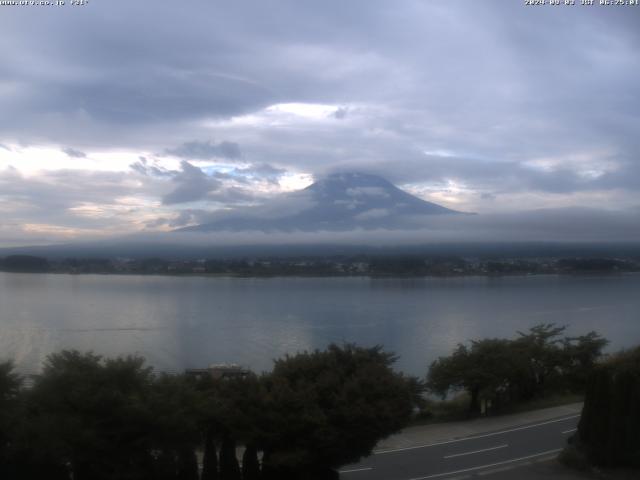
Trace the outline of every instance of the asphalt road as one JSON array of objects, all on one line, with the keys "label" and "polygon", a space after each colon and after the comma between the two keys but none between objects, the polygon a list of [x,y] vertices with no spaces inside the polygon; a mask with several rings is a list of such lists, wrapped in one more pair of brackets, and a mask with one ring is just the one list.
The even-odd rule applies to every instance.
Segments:
[{"label": "asphalt road", "polygon": [[500,431],[490,432],[453,440],[425,445],[377,452],[359,463],[343,467],[340,471],[340,479],[345,480],[418,480],[464,478],[470,475],[489,475],[495,472],[501,472],[524,463],[537,461],[556,456],[566,444],[567,438],[575,431],[580,415],[570,415],[537,423],[513,427]]}]

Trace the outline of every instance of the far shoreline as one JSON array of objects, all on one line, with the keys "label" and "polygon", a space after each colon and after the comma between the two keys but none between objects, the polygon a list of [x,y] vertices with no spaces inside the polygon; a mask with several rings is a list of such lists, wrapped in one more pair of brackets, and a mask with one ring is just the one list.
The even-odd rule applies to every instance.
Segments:
[{"label": "far shoreline", "polygon": [[223,273],[167,273],[152,272],[148,273],[142,272],[72,272],[58,271],[24,272],[0,270],[0,274],[39,275],[68,276],[110,276],[133,277],[158,277],[181,278],[242,279],[271,279],[292,278],[296,279],[361,278],[376,280],[437,279],[453,279],[472,278],[483,279],[549,277],[575,278],[604,277],[615,277],[632,276],[640,274],[640,270],[636,271],[620,271],[616,272],[606,271],[582,272],[546,272],[483,274],[477,273],[461,274],[457,273],[445,274],[410,275],[402,274],[373,275],[369,274],[319,274],[315,273],[303,274],[298,273],[292,274],[245,274]]}]

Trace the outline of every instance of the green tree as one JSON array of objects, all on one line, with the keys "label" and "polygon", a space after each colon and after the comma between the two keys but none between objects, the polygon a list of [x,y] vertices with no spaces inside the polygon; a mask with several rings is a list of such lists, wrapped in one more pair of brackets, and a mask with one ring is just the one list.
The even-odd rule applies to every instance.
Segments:
[{"label": "green tree", "polygon": [[147,435],[149,439],[149,445],[156,454],[162,456],[162,464],[158,469],[164,470],[163,475],[167,475],[166,470],[175,471],[178,479],[197,480],[197,472],[198,468],[195,452],[202,442],[201,420],[205,406],[202,399],[193,382],[181,375],[174,375],[162,374],[151,383],[145,400],[148,412],[152,418]]},{"label": "green tree", "polygon": [[640,397],[640,346],[614,356],[608,361],[595,367],[589,379],[584,405],[575,440],[578,448],[585,452],[591,462],[600,466],[620,467],[624,466],[640,467]]},{"label": "green tree", "polygon": [[195,450],[188,445],[184,445],[178,452],[178,469],[177,480],[199,480],[197,459]]},{"label": "green tree", "polygon": [[578,391],[583,391],[586,389],[589,375],[591,374],[597,362],[602,356],[603,350],[609,342],[593,330],[585,335],[574,337],[568,337],[563,340],[563,351],[565,358],[563,362],[564,374],[572,389]]},{"label": "green tree", "polygon": [[204,435],[205,439],[203,455],[203,466],[201,476],[201,480],[218,480],[218,465],[217,456],[214,433],[209,427],[205,426],[204,429]]},{"label": "green tree", "polygon": [[241,480],[241,470],[236,455],[236,440],[229,434],[225,434],[222,440],[220,455],[220,480]]},{"label": "green tree", "polygon": [[277,360],[272,373],[263,378],[266,394],[263,416],[265,420],[261,445],[264,452],[263,463],[263,475],[267,478],[325,478],[335,475],[331,470],[369,454],[379,440],[397,431],[406,425],[412,413],[414,391],[408,379],[390,369],[396,358],[392,354],[384,352],[381,347],[361,348],[348,344],[343,346],[331,345],[324,351],[307,352]]},{"label": "green tree", "polygon": [[559,338],[566,328],[549,324],[538,324],[525,333],[519,332],[517,339],[488,339],[471,341],[469,347],[460,343],[451,355],[440,357],[430,365],[427,377],[427,387],[431,392],[445,397],[449,393],[462,390],[469,394],[469,413],[474,414],[480,413],[482,400],[489,401],[496,407],[519,401],[528,400],[551,391],[562,391],[570,389],[583,392],[588,374],[602,354],[607,341],[593,331],[584,336]]},{"label": "green tree", "polygon": [[14,367],[12,362],[4,362],[0,364],[0,478],[7,478],[9,473],[9,464],[13,462],[11,451],[13,450],[13,445],[16,439],[17,430],[20,426],[19,409],[19,390],[22,383],[22,378],[14,372]]},{"label": "green tree", "polygon": [[566,327],[558,327],[551,323],[547,324],[539,324],[531,328],[526,333],[518,332],[519,338],[513,341],[515,366],[519,369],[514,380],[520,399],[527,400],[544,393],[547,388],[551,389],[556,388],[561,380],[566,357],[561,347],[563,341],[559,336],[565,331]]},{"label": "green tree", "polygon": [[[264,409],[266,395],[264,384],[260,378],[251,373],[240,378],[204,379],[199,385],[206,405],[203,420],[208,437],[212,443],[212,447],[205,449],[205,465],[209,463],[209,456],[214,459],[213,443],[217,442],[220,446],[219,466],[220,466],[219,478],[237,478],[240,473],[240,469],[235,453],[235,444],[246,446],[245,459],[250,461],[243,464],[249,468],[247,475],[253,474],[252,465],[259,465],[257,461],[257,451],[264,437],[264,432],[269,428],[266,424]],[[207,475],[213,475],[213,468],[207,467]],[[246,456],[255,455],[255,459]],[[212,453],[207,456],[207,451]]]},{"label": "green tree", "polygon": [[471,349],[460,343],[453,354],[447,357],[441,357],[431,364],[427,377],[427,386],[430,391],[444,397],[452,391],[463,390],[469,393],[469,414],[480,414],[482,400],[490,400],[494,402],[504,401],[505,397],[509,394],[513,372],[513,350],[512,345],[508,340],[496,339],[487,339],[479,341],[471,341]]},{"label": "green tree", "polygon": [[0,400],[3,406],[8,402],[14,399],[17,395],[22,382],[21,376],[14,372],[14,366],[12,362],[8,361],[0,363]]},{"label": "green tree", "polygon": [[253,444],[247,444],[245,450],[243,454],[242,469],[242,480],[260,480],[260,465],[258,459],[258,452],[256,446]]},{"label": "green tree", "polygon": [[150,440],[147,433],[153,420],[149,413],[146,400],[152,378],[150,369],[144,366],[144,360],[138,357],[130,357],[104,360],[99,356],[89,353],[82,354],[76,351],[65,351],[49,356],[44,366],[43,373],[36,381],[30,396],[32,416],[28,419],[34,428],[33,439],[39,450],[48,452],[49,458],[56,458],[59,465],[69,465],[75,480],[145,478],[151,468],[153,460],[150,454]]},{"label": "green tree", "polygon": [[203,407],[201,419],[202,430],[205,438],[205,447],[203,465],[203,478],[217,478],[216,466],[218,465],[215,448],[216,442],[220,445],[219,478],[224,479],[236,479],[240,474],[240,469],[236,455],[235,443],[256,446],[262,432],[261,419],[263,415],[264,394],[258,377],[252,373],[243,378],[205,379],[198,384],[203,400]]}]

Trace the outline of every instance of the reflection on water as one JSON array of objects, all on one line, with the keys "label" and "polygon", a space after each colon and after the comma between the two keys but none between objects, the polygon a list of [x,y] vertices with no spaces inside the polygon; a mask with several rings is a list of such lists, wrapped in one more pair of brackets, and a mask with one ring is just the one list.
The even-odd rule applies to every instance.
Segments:
[{"label": "reflection on water", "polygon": [[457,343],[476,338],[510,336],[540,322],[553,322],[569,326],[569,333],[584,333],[594,328],[612,341],[611,349],[640,343],[640,276],[578,277],[539,276],[531,277],[421,279],[315,278],[281,278],[259,279],[134,276],[0,274],[0,359],[13,358],[23,372],[35,371],[49,352],[68,347],[111,355],[140,353],[159,369],[172,371],[219,362],[240,362],[258,371],[269,369],[273,358],[300,350],[325,347],[329,342],[354,342],[367,346],[381,344],[400,355],[398,367],[406,372],[422,375],[433,358],[449,352]]}]

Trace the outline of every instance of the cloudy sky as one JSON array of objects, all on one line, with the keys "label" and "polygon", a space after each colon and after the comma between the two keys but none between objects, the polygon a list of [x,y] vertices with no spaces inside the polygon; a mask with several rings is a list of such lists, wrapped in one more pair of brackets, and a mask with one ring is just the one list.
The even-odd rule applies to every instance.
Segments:
[{"label": "cloudy sky", "polygon": [[0,246],[48,243],[170,229],[196,223],[214,210],[260,204],[280,193],[303,188],[317,178],[336,171],[361,171],[381,175],[419,197],[456,209],[492,215],[539,209],[590,209],[638,218],[640,207],[640,53],[640,6],[525,6],[523,1],[368,0],[330,1],[158,1],[92,0],[81,6],[0,6],[0,236]]}]

